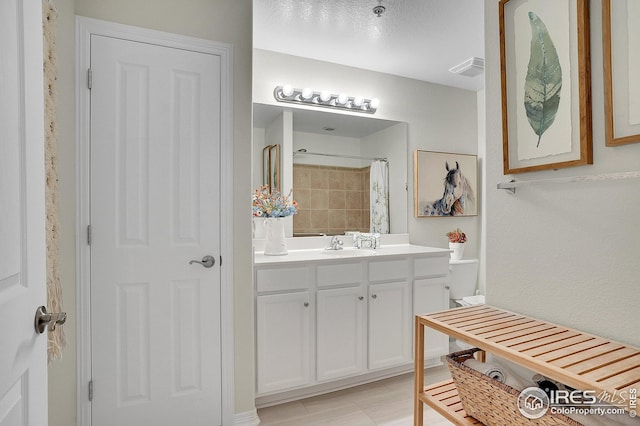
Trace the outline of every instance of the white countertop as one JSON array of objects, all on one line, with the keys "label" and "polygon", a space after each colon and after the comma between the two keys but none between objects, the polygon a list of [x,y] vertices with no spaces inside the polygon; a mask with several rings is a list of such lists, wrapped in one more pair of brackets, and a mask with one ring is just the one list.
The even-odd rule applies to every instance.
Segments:
[{"label": "white countertop", "polygon": [[358,249],[351,247],[346,247],[341,250],[327,250],[318,248],[312,249],[289,250],[287,255],[275,256],[264,255],[264,252],[255,252],[254,261],[255,265],[276,264],[281,263],[311,261],[333,261],[343,259],[352,259],[385,256],[392,256],[426,254],[436,256],[449,256],[450,249],[437,248],[410,244],[397,244],[395,245],[384,245],[377,249]]}]

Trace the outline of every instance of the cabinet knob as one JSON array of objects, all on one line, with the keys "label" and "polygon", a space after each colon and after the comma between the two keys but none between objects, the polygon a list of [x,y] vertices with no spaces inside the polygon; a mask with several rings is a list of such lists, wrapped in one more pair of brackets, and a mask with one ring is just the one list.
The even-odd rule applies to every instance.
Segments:
[{"label": "cabinet knob", "polygon": [[377,299],[377,295],[375,294],[374,293],[371,297],[374,299]]},{"label": "cabinet knob", "polygon": [[304,307],[309,307],[309,302],[304,302]]},{"label": "cabinet knob", "polygon": [[359,296],[358,298],[359,300],[363,300],[364,298],[364,296]]},{"label": "cabinet knob", "polygon": [[446,286],[444,287],[446,290],[450,290],[450,286]]}]

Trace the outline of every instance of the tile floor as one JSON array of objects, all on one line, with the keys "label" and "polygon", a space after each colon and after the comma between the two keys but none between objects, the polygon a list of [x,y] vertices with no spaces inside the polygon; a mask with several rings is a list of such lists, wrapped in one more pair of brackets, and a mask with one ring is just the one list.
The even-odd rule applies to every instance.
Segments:
[{"label": "tile floor", "polygon": [[[319,396],[275,406],[259,409],[258,414],[261,420],[260,426],[307,426],[324,425],[347,426],[369,426],[373,425],[396,426],[413,426],[413,373],[404,375]],[[427,369],[425,376],[425,384],[442,381],[450,377],[447,367],[443,366]],[[425,405],[424,418],[424,425],[433,426],[450,426],[450,422]]]}]

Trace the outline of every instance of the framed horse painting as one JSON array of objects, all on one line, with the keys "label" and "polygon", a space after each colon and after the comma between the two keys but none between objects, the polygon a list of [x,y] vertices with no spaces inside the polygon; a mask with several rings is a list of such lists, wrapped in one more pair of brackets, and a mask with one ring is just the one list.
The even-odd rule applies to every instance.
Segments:
[{"label": "framed horse painting", "polygon": [[477,155],[448,153],[416,150],[414,156],[414,199],[415,217],[476,216],[478,207],[477,198],[478,179],[477,172]]}]

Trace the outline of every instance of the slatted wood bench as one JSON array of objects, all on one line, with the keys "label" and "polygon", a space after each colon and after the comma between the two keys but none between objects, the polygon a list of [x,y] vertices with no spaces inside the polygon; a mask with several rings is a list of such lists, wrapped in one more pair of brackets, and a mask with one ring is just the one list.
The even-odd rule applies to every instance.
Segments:
[{"label": "slatted wood bench", "polygon": [[544,321],[485,305],[476,305],[424,315],[417,315],[415,321],[415,370],[414,425],[423,426],[423,402],[457,425],[482,425],[477,420],[466,415],[462,408],[454,382],[450,380],[424,387],[424,328],[429,327],[449,335],[576,389],[596,391],[599,396],[603,391],[611,397],[609,403],[628,409],[628,400],[623,397],[632,388],[640,388],[640,349]]}]

